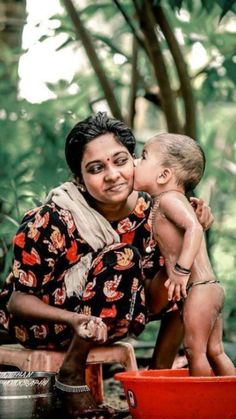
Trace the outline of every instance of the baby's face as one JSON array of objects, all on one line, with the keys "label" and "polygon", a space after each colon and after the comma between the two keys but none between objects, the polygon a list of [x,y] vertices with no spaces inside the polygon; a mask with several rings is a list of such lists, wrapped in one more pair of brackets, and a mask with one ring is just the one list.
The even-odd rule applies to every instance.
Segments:
[{"label": "baby's face", "polygon": [[156,141],[151,139],[145,145],[143,149],[142,154],[140,159],[135,160],[134,179],[134,189],[140,191],[146,191],[151,195],[159,193],[158,186],[156,180],[160,173],[163,167],[161,161],[162,163],[162,157],[158,145]]}]

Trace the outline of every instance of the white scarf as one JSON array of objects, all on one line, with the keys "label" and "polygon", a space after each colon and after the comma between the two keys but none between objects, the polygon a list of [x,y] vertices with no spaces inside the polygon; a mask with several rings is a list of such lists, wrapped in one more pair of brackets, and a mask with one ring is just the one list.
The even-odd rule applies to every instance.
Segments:
[{"label": "white scarf", "polygon": [[[66,182],[60,186],[51,190],[47,197],[45,202],[47,203],[52,200],[57,205],[63,209],[67,210],[71,213],[80,236],[90,245],[95,252],[108,246],[120,242],[120,237],[105,218],[93,208],[89,206],[87,202],[83,196],[72,182]],[[79,260],[80,261],[66,271],[65,278],[65,283],[67,296],[70,297],[74,295],[81,297],[85,288],[87,277],[92,264],[92,252],[89,252]]]}]

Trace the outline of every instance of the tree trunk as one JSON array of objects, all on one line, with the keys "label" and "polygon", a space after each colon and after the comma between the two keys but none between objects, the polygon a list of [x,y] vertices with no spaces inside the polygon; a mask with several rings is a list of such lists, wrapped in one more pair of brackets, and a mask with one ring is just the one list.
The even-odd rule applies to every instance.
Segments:
[{"label": "tree trunk", "polygon": [[163,10],[160,6],[153,5],[153,10],[156,21],[160,27],[168,45],[174,61],[179,78],[180,84],[181,95],[183,99],[185,112],[185,120],[184,133],[195,139],[196,137],[196,109],[195,100],[186,64],[179,45],[171,28]]},{"label": "tree trunk", "polygon": [[105,72],[94,47],[89,33],[83,24],[83,23],[78,12],[75,8],[73,2],[70,0],[63,0],[64,4],[74,26],[75,30],[77,36],[81,41],[87,54],[89,60],[93,68],[103,90],[106,99],[112,113],[114,117],[122,121],[123,117],[120,108],[113,91],[113,87],[111,86],[110,82],[106,76]]},{"label": "tree trunk", "polygon": [[24,24],[25,24],[26,10],[25,0],[11,1],[13,0],[2,0],[0,3],[0,22],[1,26],[0,37],[0,50],[1,48],[0,63],[1,70],[0,74],[1,92],[3,95],[3,89],[6,94],[15,92],[17,95],[18,77],[18,65],[22,41],[22,35]]},{"label": "tree trunk", "polygon": [[141,28],[145,38],[145,42],[153,67],[154,72],[159,86],[160,92],[160,98],[163,111],[164,112],[169,132],[181,133],[181,129],[180,124],[178,119],[177,110],[175,104],[175,97],[171,88],[170,82],[168,74],[167,69],[158,38],[155,31],[155,21],[150,5],[145,0],[141,9],[137,6],[136,0],[134,2],[138,15]]}]

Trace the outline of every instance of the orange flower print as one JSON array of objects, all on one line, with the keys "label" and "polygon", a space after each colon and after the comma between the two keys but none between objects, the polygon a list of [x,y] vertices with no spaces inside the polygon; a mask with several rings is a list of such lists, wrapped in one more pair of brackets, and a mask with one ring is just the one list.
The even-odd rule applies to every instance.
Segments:
[{"label": "orange flower print", "polygon": [[0,310],[0,324],[6,328],[8,328],[9,320],[10,319],[6,317],[6,313],[2,310]]},{"label": "orange flower print", "polygon": [[134,320],[142,324],[145,324],[145,317],[143,313],[140,313]]},{"label": "orange flower print", "polygon": [[69,247],[66,253],[66,259],[69,260],[70,263],[76,262],[79,258],[78,251],[78,247],[76,241],[72,241],[71,243],[71,247]]},{"label": "orange flower print", "polygon": [[145,201],[146,200],[142,197],[139,197],[137,204],[135,208],[134,213],[138,216],[136,217],[143,218],[144,216],[144,211],[148,209],[150,205],[150,203]]},{"label": "orange flower print", "polygon": [[51,273],[44,275],[43,279],[42,284],[43,285],[47,284],[49,281],[53,280],[53,277]]},{"label": "orange flower print", "polygon": [[92,315],[91,314],[91,308],[88,306],[84,306],[82,312],[82,314],[84,314],[88,316]]},{"label": "orange flower print", "polygon": [[165,264],[165,260],[163,256],[161,255],[160,254],[159,261],[160,266],[164,266]]},{"label": "orange flower print", "polygon": [[115,305],[111,305],[113,306],[110,308],[103,308],[100,314],[100,317],[103,318],[115,318],[117,314],[117,310]]},{"label": "orange flower print", "polygon": [[42,298],[42,300],[45,304],[49,304],[49,295],[48,294],[44,294]]},{"label": "orange flower print", "polygon": [[101,260],[95,267],[93,271],[94,276],[95,275],[97,275],[102,272],[103,272],[105,268],[104,267],[103,261]]},{"label": "orange flower print", "polygon": [[133,242],[134,237],[135,235],[135,231],[131,231],[122,235],[122,241],[128,244],[132,244]]},{"label": "orange flower print", "polygon": [[30,287],[36,287],[37,283],[37,281],[36,277],[34,273],[30,271],[26,272],[22,270],[20,270],[19,273],[19,282],[24,285]]},{"label": "orange flower print", "polygon": [[61,209],[60,212],[60,213],[62,220],[66,222],[67,228],[70,235],[72,235],[76,228],[73,217],[72,216],[70,212],[66,210]]},{"label": "orange flower print", "polygon": [[140,293],[141,303],[143,305],[145,305],[146,301],[145,300],[145,293],[144,288],[143,288]]},{"label": "orange flower print", "polygon": [[24,248],[25,244],[25,233],[21,232],[21,233],[16,234],[13,239],[13,244],[21,248]]},{"label": "orange flower print", "polygon": [[14,277],[19,278],[19,271],[20,265],[21,265],[19,261],[15,260],[14,261],[12,270]]},{"label": "orange flower print", "polygon": [[119,252],[115,252],[117,256],[117,263],[114,267],[114,269],[118,270],[122,270],[131,268],[134,264],[134,262],[132,262],[133,258],[133,250],[128,248],[125,248],[123,252],[121,251]]},{"label": "orange flower print", "polygon": [[82,300],[85,301],[93,298],[93,296],[97,293],[94,291],[92,291],[94,287],[96,284],[96,278],[94,278],[93,282],[89,282],[86,287],[83,293],[83,295]]},{"label": "orange flower print", "polygon": [[14,329],[15,329],[15,333],[16,339],[20,341],[21,342],[25,342],[28,338],[28,334],[26,329],[22,326],[18,327],[19,326],[15,326]]},{"label": "orange flower print", "polygon": [[135,278],[134,277],[131,289],[131,292],[136,292],[138,289],[138,280],[139,279]]},{"label": "orange flower print", "polygon": [[106,297],[106,301],[110,302],[112,301],[116,301],[122,298],[124,294],[124,293],[121,292],[117,290],[117,288],[121,280],[122,276],[120,274],[119,278],[117,275],[115,275],[113,280],[106,281],[104,284],[103,292]]},{"label": "orange flower print", "polygon": [[64,302],[66,298],[66,292],[64,287],[62,288],[57,288],[53,293],[54,297],[55,305],[62,305]]},{"label": "orange flower print", "polygon": [[45,339],[48,333],[48,326],[46,325],[35,325],[31,327],[31,330],[33,330],[35,338],[38,339]]},{"label": "orange flower print", "polygon": [[40,264],[41,262],[40,256],[36,250],[37,249],[32,248],[31,252],[29,253],[25,251],[22,252],[22,260],[23,264],[32,266],[36,264]]},{"label": "orange flower print", "polygon": [[133,223],[128,219],[130,218],[126,218],[118,223],[117,230],[119,234],[123,234],[129,232],[134,228],[136,223],[134,221]]},{"label": "orange flower print", "polygon": [[40,235],[40,233],[39,229],[42,228],[46,228],[48,224],[49,220],[49,214],[48,212],[41,216],[38,212],[35,217],[35,221],[33,222],[34,223],[30,222],[28,224],[29,229],[28,236],[36,242],[38,239]]},{"label": "orange flower print", "polygon": [[52,226],[52,231],[53,229],[51,236],[50,234],[50,238],[55,249],[59,249],[63,250],[63,249],[65,246],[65,239],[64,235],[61,234],[59,229],[55,226]]},{"label": "orange flower print", "polygon": [[55,324],[54,327],[55,333],[58,334],[62,332],[67,326],[65,325],[59,324]]}]

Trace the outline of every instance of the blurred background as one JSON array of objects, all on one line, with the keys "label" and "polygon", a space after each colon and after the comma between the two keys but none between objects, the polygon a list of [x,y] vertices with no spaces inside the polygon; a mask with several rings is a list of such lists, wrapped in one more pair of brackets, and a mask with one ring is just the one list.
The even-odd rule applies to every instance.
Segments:
[{"label": "blurred background", "polygon": [[[137,155],[145,141],[154,134],[161,131],[185,133],[200,142],[206,154],[207,164],[205,176],[195,194],[209,202],[216,221],[207,236],[208,248],[215,271],[226,291],[226,300],[224,312],[224,339],[227,351],[236,363],[236,164],[236,89],[236,0],[62,0],[0,0],[0,242],[0,287],[10,268],[12,256],[11,240],[25,211],[41,203],[49,189],[70,178],[64,159],[64,141],[67,134],[76,122],[99,110],[105,111],[128,124],[134,130],[137,140]],[[150,324],[140,338],[147,342],[155,340],[156,325]]]}]

